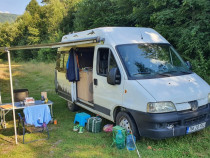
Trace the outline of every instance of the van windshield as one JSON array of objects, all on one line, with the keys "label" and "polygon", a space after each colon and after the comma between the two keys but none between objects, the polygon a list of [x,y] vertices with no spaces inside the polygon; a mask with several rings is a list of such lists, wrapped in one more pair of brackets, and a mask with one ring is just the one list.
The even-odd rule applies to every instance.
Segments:
[{"label": "van windshield", "polygon": [[129,76],[129,77],[134,78],[146,78],[161,77],[163,76],[168,77],[176,75],[188,74],[192,73],[189,69],[186,64],[171,45],[167,44],[127,44],[125,45],[118,45],[117,48],[119,54],[121,58]]}]

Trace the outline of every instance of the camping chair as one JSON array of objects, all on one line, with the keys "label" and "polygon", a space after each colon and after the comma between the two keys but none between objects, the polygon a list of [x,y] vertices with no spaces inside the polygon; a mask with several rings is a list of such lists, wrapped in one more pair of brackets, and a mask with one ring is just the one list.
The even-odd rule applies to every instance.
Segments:
[{"label": "camping chair", "polygon": [[[51,120],[52,119],[48,105],[42,104],[44,105],[29,106],[25,108],[23,112],[24,112],[25,118],[22,117],[20,113],[18,113],[19,117],[18,127],[18,131],[19,133],[20,125],[21,123],[23,130],[23,144],[29,143],[41,140],[45,140],[49,139],[50,135],[49,136],[49,131],[47,125]],[[25,135],[28,134],[26,131],[28,127],[33,127],[31,126],[35,126],[36,131],[38,129],[39,129],[38,131],[30,132],[28,133],[32,133],[43,132],[46,130],[47,134],[47,138],[34,140],[33,141],[25,142]]]}]

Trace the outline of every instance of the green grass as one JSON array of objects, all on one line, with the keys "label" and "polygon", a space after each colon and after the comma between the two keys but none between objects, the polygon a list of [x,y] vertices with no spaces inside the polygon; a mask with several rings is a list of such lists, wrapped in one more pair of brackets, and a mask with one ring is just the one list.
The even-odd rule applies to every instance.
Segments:
[{"label": "green grass", "polygon": [[[96,134],[90,133],[86,131],[82,134],[79,134],[72,131],[75,113],[68,111],[65,100],[61,99],[54,91],[54,64],[34,63],[15,63],[13,66],[13,80],[14,88],[28,88],[30,95],[39,100],[41,91],[47,91],[49,99],[54,102],[53,111],[54,109],[54,116],[58,121],[58,125],[50,125],[50,140],[40,141],[28,144],[22,144],[22,135],[18,136],[19,144],[15,146],[12,113],[10,113],[7,117],[8,128],[4,130],[0,128],[0,157],[44,157],[74,157],[72,158],[89,157],[95,158],[102,157],[107,157],[132,158],[137,157],[137,153],[134,151],[130,152],[125,149],[123,150],[118,150],[115,146],[111,147],[112,141],[112,134],[103,132]],[[210,128],[208,128],[203,130],[186,136],[167,139],[165,140],[154,140],[143,138],[136,143],[142,157],[210,157]],[[2,96],[3,102],[10,102],[10,90],[7,65],[3,64],[0,64],[0,87],[2,90]],[[27,136],[28,140],[45,136],[41,134],[31,134]],[[111,123],[104,119],[103,119],[103,124]],[[147,147],[151,145],[151,149]],[[93,116],[95,114],[89,113]]]}]

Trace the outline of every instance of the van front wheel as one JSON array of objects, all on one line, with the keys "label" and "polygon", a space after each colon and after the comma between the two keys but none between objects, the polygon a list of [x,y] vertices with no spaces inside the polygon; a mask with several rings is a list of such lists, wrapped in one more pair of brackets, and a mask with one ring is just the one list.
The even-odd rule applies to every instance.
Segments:
[{"label": "van front wheel", "polygon": [[69,101],[68,101],[67,105],[69,110],[73,112],[80,110],[79,109],[79,107],[75,104]]},{"label": "van front wheel", "polygon": [[137,137],[135,138],[139,138],[139,135],[138,130],[134,121],[129,115],[128,113],[124,112],[123,113],[122,111],[118,113],[116,119],[116,124],[124,128],[128,131],[128,130],[131,131],[132,131],[133,135]]}]

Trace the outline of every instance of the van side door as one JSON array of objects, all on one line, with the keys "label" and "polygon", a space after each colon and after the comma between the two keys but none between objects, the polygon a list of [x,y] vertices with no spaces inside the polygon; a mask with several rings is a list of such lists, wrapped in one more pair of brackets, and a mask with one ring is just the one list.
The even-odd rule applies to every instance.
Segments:
[{"label": "van side door", "polygon": [[[94,109],[98,111],[104,115],[104,116],[109,117],[112,121],[113,115],[113,111],[116,106],[118,106],[122,105],[123,91],[124,86],[122,70],[119,66],[119,60],[116,60],[117,55],[113,53],[115,52],[114,51],[111,47],[107,46],[97,46],[95,49],[94,57],[93,74],[93,91]],[[118,68],[120,72],[119,71],[121,78],[120,84],[112,85],[108,84],[107,79],[107,75],[111,68]]]},{"label": "van side door", "polygon": [[70,100],[71,102],[71,84],[66,78],[66,64],[68,60],[69,54],[68,50],[67,52],[58,52],[57,55],[56,63],[55,74],[55,85],[56,91],[58,94],[58,95],[67,100]]}]

